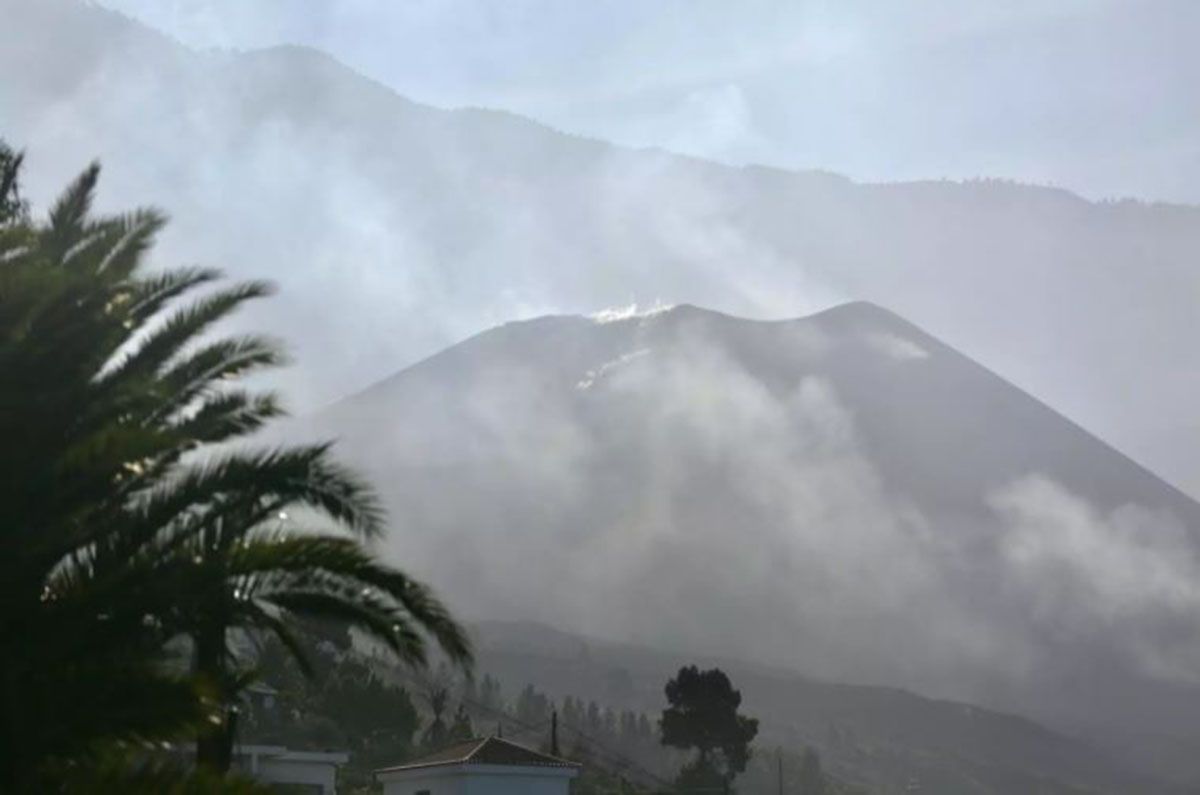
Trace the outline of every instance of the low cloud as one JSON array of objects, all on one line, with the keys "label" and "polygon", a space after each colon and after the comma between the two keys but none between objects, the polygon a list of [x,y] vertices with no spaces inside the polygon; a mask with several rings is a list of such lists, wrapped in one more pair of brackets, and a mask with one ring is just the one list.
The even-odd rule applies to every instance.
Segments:
[{"label": "low cloud", "polygon": [[904,361],[929,358],[929,352],[924,348],[912,340],[905,338],[893,333],[875,333],[867,336],[867,343],[874,349],[882,354],[898,361]]},{"label": "low cloud", "polygon": [[1200,563],[1194,538],[1173,515],[1130,504],[1105,513],[1045,476],[1030,475],[990,494],[987,502],[1006,522],[998,547],[1002,559],[1027,600],[1031,620],[1057,640],[1097,642],[1115,646],[1146,675],[1189,683],[1200,683]]}]

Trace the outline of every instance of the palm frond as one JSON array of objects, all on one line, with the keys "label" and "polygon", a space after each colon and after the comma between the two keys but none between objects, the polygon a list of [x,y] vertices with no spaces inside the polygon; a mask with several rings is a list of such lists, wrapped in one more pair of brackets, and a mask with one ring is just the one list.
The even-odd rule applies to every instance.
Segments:
[{"label": "palm frond", "polygon": [[212,294],[177,312],[151,333],[111,369],[105,380],[122,380],[140,377],[148,377],[161,371],[187,345],[214,324],[228,316],[247,301],[271,295],[272,286],[265,282],[247,282]]},{"label": "palm frond", "polygon": [[265,605],[256,600],[248,599],[246,605],[246,611],[251,623],[269,631],[274,635],[293,658],[304,675],[310,677],[314,675],[314,668],[303,643],[283,615],[276,615]]},{"label": "palm frond", "polygon": [[91,206],[100,171],[99,163],[93,162],[77,177],[50,209],[48,226],[43,236],[43,247],[52,260],[61,260],[70,248],[78,243],[83,236],[87,216]]},{"label": "palm frond", "polygon": [[396,569],[382,563],[354,539],[318,535],[288,534],[277,531],[262,531],[232,547],[227,570],[234,576],[259,576],[254,595],[273,600],[271,593],[331,584],[339,590],[367,592],[382,600],[394,603],[390,611],[401,614],[432,636],[447,656],[464,667],[471,667],[473,654],[469,637],[443,604],[432,593],[429,588]]},{"label": "palm frond", "polygon": [[96,264],[97,272],[104,273],[111,279],[127,280],[140,264],[143,254],[152,246],[155,236],[166,223],[165,215],[155,210],[143,208],[128,214],[105,220],[102,225],[109,243]]},{"label": "palm frond", "polygon": [[[328,444],[201,455],[204,446],[234,441],[283,413],[276,395],[230,388],[239,378],[283,361],[277,344],[261,336],[207,340],[212,328],[246,302],[271,293],[269,284],[254,281],[215,291],[173,312],[177,300],[219,278],[212,269],[189,268],[143,277],[139,270],[165,218],[153,209],[97,219],[89,214],[100,168],[93,164],[60,196],[45,224],[7,217],[0,224],[0,437],[0,634],[21,641],[0,659],[0,681],[22,683],[4,708],[21,719],[0,723],[0,744],[13,765],[0,764],[0,789],[21,791],[52,760],[90,765],[92,749],[111,743],[151,743],[186,727],[201,732],[197,755],[223,765],[219,736],[198,722],[224,719],[221,705],[246,683],[230,653],[230,630],[253,627],[273,633],[303,665],[303,650],[294,633],[297,616],[327,617],[362,628],[414,665],[423,665],[431,640],[465,666],[472,656],[466,635],[427,587],[381,562],[362,544],[383,532],[383,512],[371,487],[333,459]],[[351,535],[271,533],[265,525],[274,512],[295,507],[314,514]],[[181,634],[192,639],[194,677],[176,680],[163,676],[166,643]]]},{"label": "palm frond", "polygon": [[327,583],[324,587],[307,590],[289,590],[258,597],[290,612],[310,618],[330,619],[356,627],[382,642],[406,663],[422,667],[427,664],[425,642],[412,628],[407,617],[386,600],[366,589],[355,591],[349,588],[336,588]]},{"label": "palm frond", "polygon": [[159,379],[163,388],[163,395],[157,402],[154,412],[146,421],[152,421],[171,418],[191,405],[195,399],[213,388],[214,383],[223,384],[244,376],[255,370],[283,364],[283,356],[276,343],[264,337],[245,336],[240,338],[219,340],[202,347],[171,366]]},{"label": "palm frond", "polygon": [[372,490],[359,477],[330,459],[328,443],[276,450],[230,453],[205,463],[185,468],[179,475],[157,489],[136,509],[146,522],[161,527],[168,525],[183,513],[202,505],[213,517],[228,511],[256,507],[246,532],[272,512],[288,505],[302,505],[319,511],[363,537],[374,537],[382,532],[382,511]]},{"label": "palm frond", "polygon": [[240,390],[234,390],[221,393],[205,400],[192,415],[174,424],[172,428],[176,434],[203,444],[217,444],[233,438],[249,434],[263,427],[268,421],[286,415],[274,393],[253,394]]},{"label": "palm frond", "polygon": [[207,268],[179,268],[158,275],[152,278],[142,279],[131,286],[130,301],[126,309],[127,319],[135,329],[155,315],[171,301],[198,287],[216,280],[222,275],[219,270]]}]

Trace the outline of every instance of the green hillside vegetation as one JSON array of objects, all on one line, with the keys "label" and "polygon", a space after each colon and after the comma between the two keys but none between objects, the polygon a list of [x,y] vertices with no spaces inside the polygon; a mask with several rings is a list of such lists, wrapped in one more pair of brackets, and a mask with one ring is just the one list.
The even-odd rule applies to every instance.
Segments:
[{"label": "green hillside vegetation", "polygon": [[[291,657],[273,640],[264,643],[255,661],[267,698],[252,694],[244,700],[244,720],[240,741],[350,751],[350,762],[339,771],[339,786],[349,793],[377,793],[373,770],[403,762],[446,744],[471,737],[498,733],[511,740],[582,763],[584,767],[573,787],[574,795],[642,794],[685,792],[674,782],[689,760],[689,753],[663,746],[658,721],[665,701],[654,711],[619,709],[596,700],[569,695],[554,698],[533,684],[505,684],[487,671],[466,678],[443,666],[421,673],[399,669],[385,660],[358,651],[342,629],[308,623],[301,642],[316,675],[305,676]],[[779,761],[783,762],[788,791],[804,795],[861,795],[867,791],[820,771],[820,757],[815,748],[754,750],[743,775],[736,778],[736,791],[748,795],[776,792]],[[558,749],[553,748],[552,725],[556,712],[558,721]],[[809,784],[802,784],[802,772],[808,764]],[[433,727],[442,722],[444,734],[438,736]]]},{"label": "green hillside vegetation", "polygon": [[[929,699],[898,689],[820,682],[788,672],[734,660],[707,660],[727,671],[743,694],[746,709],[762,722],[755,753],[738,787],[744,793],[775,793],[779,748],[783,756],[785,781],[802,770],[804,749],[812,748],[819,754],[822,768],[838,786],[884,794],[918,791],[926,795],[1003,795],[1014,792],[1071,795],[1086,793],[1166,793],[1183,791],[1131,774],[1114,759],[1086,743],[1055,732],[1026,719],[962,703]],[[503,682],[535,681],[551,700],[568,694],[584,703],[594,700],[617,711],[645,712],[653,716],[663,707],[662,686],[676,669],[678,656],[668,652],[586,638],[532,624],[498,623],[476,625],[479,666]],[[678,758],[674,768],[649,768],[663,774],[678,769]]]}]

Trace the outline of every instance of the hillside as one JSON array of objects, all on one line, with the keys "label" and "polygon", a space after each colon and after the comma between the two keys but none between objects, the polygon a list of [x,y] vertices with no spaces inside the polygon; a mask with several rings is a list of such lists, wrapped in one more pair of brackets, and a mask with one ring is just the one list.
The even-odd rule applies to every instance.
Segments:
[{"label": "hillside", "polygon": [[1156,733],[1193,741],[1197,694],[1191,666],[1196,647],[1198,505],[1062,416],[899,317],[872,304],[855,303],[791,322],[750,321],[688,306],[626,318],[546,317],[488,331],[381,382],[307,421],[305,433],[340,438],[340,452],[378,482],[401,532],[392,552],[446,590],[460,610],[486,618],[535,620],[597,636],[767,663],[836,681],[889,685],[1020,713],[1135,753],[1130,735]]},{"label": "hillside", "polygon": [[275,331],[294,343],[298,363],[283,383],[302,408],[333,400],[480,330],[517,317],[594,311],[606,306],[688,302],[751,318],[789,317],[852,299],[873,300],[911,318],[1178,484],[1194,489],[1200,484],[1200,427],[1193,419],[1200,397],[1200,348],[1191,343],[1200,237],[1200,209],[1126,202],[1092,203],[1063,190],[994,181],[862,185],[828,173],[726,167],[660,152],[637,151],[565,135],[509,113],[478,109],[442,110],[408,100],[313,50],[287,47],[258,52],[194,52],[126,18],[75,0],[0,0],[0,69],[22,78],[0,84],[0,134],[28,150],[28,181],[43,202],[93,157],[107,166],[103,203],[119,209],[152,201],[174,216],[160,257],[217,264],[238,275],[276,278],[286,300],[262,306],[245,325]]},{"label": "hillside", "polygon": [[[763,721],[762,734],[756,743],[765,769],[756,763],[740,786],[746,792],[774,793],[774,749],[817,748],[828,769],[841,779],[880,795],[903,791],[913,781],[928,795],[951,795],[995,793],[1170,792],[1170,787],[1131,772],[1094,747],[1049,730],[1028,720],[956,702],[931,700],[897,689],[832,684],[737,660],[702,658],[698,663],[723,667],[742,691],[746,710]],[[489,622],[474,628],[480,647],[480,670],[499,677],[512,693],[530,682],[557,701],[568,696],[596,701],[604,706],[655,713],[663,707],[662,684],[675,673],[684,657],[664,651],[582,637],[525,622]]]}]

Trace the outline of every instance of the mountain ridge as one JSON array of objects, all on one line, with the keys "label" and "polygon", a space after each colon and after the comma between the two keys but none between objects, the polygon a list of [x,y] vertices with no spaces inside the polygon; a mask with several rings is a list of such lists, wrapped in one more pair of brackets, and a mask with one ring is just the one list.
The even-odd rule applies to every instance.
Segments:
[{"label": "mountain ridge", "polygon": [[[1095,552],[1061,545],[1129,546],[1129,566],[1164,565],[1184,582],[1199,548],[1197,504],[1053,409],[896,314],[869,302],[857,302],[800,318],[761,322],[688,306],[605,322],[583,316],[555,316],[505,324],[398,373],[305,422],[306,432],[340,438],[339,449],[381,483],[390,508],[411,532],[404,554],[435,581],[458,582],[475,595],[461,606],[588,630],[727,655],[751,641],[750,626],[780,635],[754,658],[827,679],[832,675],[1028,715],[1055,728],[1102,738],[1119,729],[1161,724],[1187,736],[1195,687],[1148,673],[1171,657],[1145,629],[1182,619],[1148,587],[1146,595],[1115,592],[1105,584],[1123,576],[1091,565]],[[634,613],[627,626],[598,616],[583,592],[555,608],[490,581],[501,572],[518,570],[527,554],[559,570],[539,587],[619,596],[612,614]],[[717,564],[745,572],[748,582],[707,582],[700,574]],[[682,610],[710,610],[721,631],[701,630]],[[789,634],[808,639],[798,656],[786,650]],[[650,607],[671,589],[691,596]],[[479,509],[459,505],[458,491],[469,493]],[[1111,610],[1130,612],[1128,621],[1101,618]],[[661,592],[638,578],[662,578]],[[1095,703],[1094,692],[1107,692],[1110,704]]]},{"label": "mountain ridge", "polygon": [[121,15],[68,0],[4,0],[9,27],[0,32],[0,66],[24,78],[0,87],[5,136],[27,151],[28,192],[38,207],[97,155],[107,167],[101,203],[116,210],[147,203],[168,207],[176,219],[163,236],[160,257],[219,263],[237,277],[277,279],[292,311],[255,306],[245,322],[293,340],[300,367],[277,377],[303,411],[382,378],[395,362],[414,362],[502,319],[557,312],[586,314],[600,307],[667,298],[760,318],[816,309],[857,296],[893,307],[1186,489],[1200,479],[1200,425],[1181,421],[1200,400],[1200,385],[1177,373],[1200,371],[1200,351],[1185,343],[1191,322],[1194,260],[1200,249],[1200,210],[1066,198],[1059,189],[983,182],[860,183],[826,173],[721,164],[604,144],[501,112],[445,109],[419,104],[325,55],[289,50],[253,54],[195,52]]},{"label": "mountain ridge", "polygon": [[1122,458],[1124,464],[1137,470],[1142,478],[1160,481],[1173,493],[1180,503],[1195,504],[1194,499],[1145,466],[1031,393],[971,359],[895,312],[874,302],[862,299],[838,304],[809,314],[770,319],[740,317],[730,313],[685,303],[658,308],[639,313],[635,310],[627,317],[598,320],[596,315],[554,314],[506,322],[500,326],[477,333],[423,360],[403,368],[361,389],[332,401],[314,414],[319,415],[346,401],[379,392],[411,370],[433,365],[445,356],[468,350],[499,333],[539,333],[558,327],[586,328],[590,325],[627,322],[640,323],[659,317],[674,323],[700,319],[723,324],[784,327],[804,323],[829,324],[836,328],[866,324],[878,325],[889,331],[918,338],[922,345],[932,346],[977,368],[982,374],[1019,391],[1024,398],[1034,403],[1092,443],[1103,445]]}]

